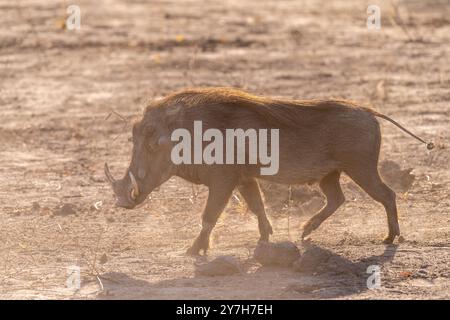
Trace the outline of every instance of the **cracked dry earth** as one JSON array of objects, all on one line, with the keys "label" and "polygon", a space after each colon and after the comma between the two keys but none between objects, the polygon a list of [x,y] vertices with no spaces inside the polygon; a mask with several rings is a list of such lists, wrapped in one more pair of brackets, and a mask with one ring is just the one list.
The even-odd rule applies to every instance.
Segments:
[{"label": "cracked dry earth", "polygon": [[[395,7],[388,1],[371,1],[382,9],[381,31],[366,29],[367,1],[268,1],[151,1],[77,1],[82,13],[81,30],[75,31],[64,30],[67,1],[0,1],[0,130],[0,299],[398,299],[448,299],[450,295],[450,174],[449,170],[450,56],[450,7],[447,1],[397,1]],[[396,188],[403,241],[392,246],[383,246],[380,241],[388,230],[384,210],[345,176],[342,181],[347,202],[310,237],[318,253],[331,257],[324,265],[310,272],[296,272],[289,268],[261,266],[251,258],[258,238],[256,218],[245,210],[238,198],[233,198],[213,232],[213,245],[206,260],[222,255],[234,255],[246,270],[241,274],[217,277],[195,276],[196,265],[204,260],[184,255],[200,228],[200,215],[208,191],[174,177],[140,207],[130,211],[113,207],[112,193],[103,176],[103,163],[108,160],[115,175],[123,173],[130,159],[130,123],[139,117],[148,100],[188,86],[235,86],[261,94],[294,98],[347,98],[369,104],[435,144],[436,148],[430,151],[389,123],[382,122],[383,138],[381,161],[393,161],[402,171],[411,168],[414,176],[405,189]],[[324,203],[316,188],[299,201],[287,201],[288,188],[266,188],[267,210],[274,228],[273,241],[299,240],[300,226]],[[368,265],[378,265],[381,269],[381,289],[369,290],[366,285]],[[80,266],[82,287],[76,291],[66,287],[70,266]]]}]

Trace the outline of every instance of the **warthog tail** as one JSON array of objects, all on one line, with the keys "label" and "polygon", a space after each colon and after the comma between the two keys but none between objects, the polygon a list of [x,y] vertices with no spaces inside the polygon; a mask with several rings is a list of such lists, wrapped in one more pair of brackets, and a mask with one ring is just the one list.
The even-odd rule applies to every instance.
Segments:
[{"label": "warthog tail", "polygon": [[407,129],[391,118],[385,115],[371,109],[366,109],[369,111],[373,114],[378,117],[386,120],[390,122],[402,130],[418,140],[425,144],[426,144],[428,150],[430,150],[434,148],[434,144],[431,142],[427,142],[421,138],[411,132]]}]

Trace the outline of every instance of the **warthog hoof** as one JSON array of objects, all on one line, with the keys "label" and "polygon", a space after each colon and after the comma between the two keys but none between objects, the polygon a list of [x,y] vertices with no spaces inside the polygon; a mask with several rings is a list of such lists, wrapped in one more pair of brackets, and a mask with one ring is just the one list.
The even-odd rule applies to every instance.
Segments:
[{"label": "warthog hoof", "polygon": [[200,255],[200,249],[194,246],[192,246],[188,249],[187,249],[186,253],[187,255],[196,256]]},{"label": "warthog hoof", "polygon": [[394,242],[396,235],[389,235],[385,237],[383,241],[383,244],[392,244]]},{"label": "warthog hoof", "polygon": [[268,230],[268,232],[271,236],[273,233],[273,229],[270,223],[271,222],[268,222],[267,228]]},{"label": "warthog hoof", "polygon": [[269,240],[269,236],[273,234],[273,230],[271,225],[269,221],[266,221],[262,228],[263,229],[260,233],[260,236],[259,241],[266,242],[270,241]]},{"label": "warthog hoof", "polygon": [[196,239],[195,243],[185,252],[189,255],[196,256],[200,255],[200,251],[203,250],[203,254],[206,255],[209,248],[209,242],[208,240]]},{"label": "warthog hoof", "polygon": [[313,219],[311,219],[304,224],[302,228],[303,230],[302,237],[301,235],[302,240],[306,238],[309,234],[317,228],[320,224],[319,224]]}]

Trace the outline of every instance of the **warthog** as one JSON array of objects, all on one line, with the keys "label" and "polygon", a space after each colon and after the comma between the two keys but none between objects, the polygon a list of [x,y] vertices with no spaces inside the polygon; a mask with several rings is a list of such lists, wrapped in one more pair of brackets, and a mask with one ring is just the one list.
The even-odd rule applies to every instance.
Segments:
[{"label": "warthog", "polygon": [[[392,243],[400,234],[396,204],[396,195],[381,179],[377,168],[381,139],[380,127],[376,117],[386,119],[422,142],[426,143],[390,118],[377,112],[347,101],[335,100],[288,100],[268,98],[229,88],[201,88],[182,91],[153,102],[146,108],[142,119],[134,124],[132,132],[133,148],[131,162],[124,177],[118,181],[114,179],[105,162],[105,172],[117,199],[116,206],[130,209],[143,202],[152,191],[173,176],[178,176],[193,183],[206,185],[210,190],[202,218],[202,230],[188,251],[189,254],[198,254],[202,249],[205,254],[209,246],[209,239],[212,229],[236,187],[251,210],[257,216],[261,241],[268,241],[273,228],[266,216],[257,178],[285,184],[298,184],[318,182],[327,201],[326,205],[303,226],[302,238],[307,236],[344,203],[344,197],[339,182],[340,176],[343,171],[374,199],[384,205],[386,211],[389,231],[384,243]],[[176,129],[183,128],[193,132],[193,122],[201,120],[205,129],[215,128],[223,132],[228,128],[279,130],[279,171],[272,175],[260,175],[261,163],[251,164],[175,164],[171,159],[171,150],[175,144],[170,135]],[[427,148],[432,149],[433,145],[429,143]]]}]

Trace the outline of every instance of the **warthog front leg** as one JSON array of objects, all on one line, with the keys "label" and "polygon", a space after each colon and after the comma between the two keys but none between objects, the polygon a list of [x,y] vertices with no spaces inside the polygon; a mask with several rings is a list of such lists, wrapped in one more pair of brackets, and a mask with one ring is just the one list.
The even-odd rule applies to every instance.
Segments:
[{"label": "warthog front leg", "polygon": [[196,239],[191,247],[187,251],[188,254],[193,255],[198,255],[202,249],[205,255],[209,247],[209,243],[210,235],[220,215],[224,209],[235,187],[235,184],[229,181],[219,181],[215,184],[212,184],[209,188],[207,203],[202,216],[202,229],[199,235]]},{"label": "warthog front leg", "polygon": [[255,179],[251,179],[246,181],[239,186],[238,189],[240,193],[246,202],[250,210],[257,216],[258,220],[258,224],[260,235],[260,241],[268,241],[270,236],[273,232],[272,227],[266,215],[264,205],[262,200],[261,195],[260,189],[258,183]]}]

